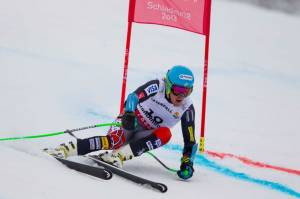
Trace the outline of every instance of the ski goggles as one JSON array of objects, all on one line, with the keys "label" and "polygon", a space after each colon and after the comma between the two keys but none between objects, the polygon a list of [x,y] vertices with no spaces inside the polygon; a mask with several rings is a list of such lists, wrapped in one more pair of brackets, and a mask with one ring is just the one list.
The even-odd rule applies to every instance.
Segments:
[{"label": "ski goggles", "polygon": [[173,85],[171,89],[172,93],[176,96],[179,96],[186,97],[190,95],[193,89],[194,88],[180,87],[182,86]]}]

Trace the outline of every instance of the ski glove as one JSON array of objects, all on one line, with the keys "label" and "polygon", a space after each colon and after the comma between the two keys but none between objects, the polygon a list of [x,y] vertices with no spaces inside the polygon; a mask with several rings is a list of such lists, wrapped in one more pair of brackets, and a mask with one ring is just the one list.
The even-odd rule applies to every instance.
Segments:
[{"label": "ski glove", "polygon": [[193,162],[191,161],[189,157],[182,157],[181,162],[180,170],[178,172],[177,170],[177,175],[182,179],[186,180],[192,177],[193,175],[194,170],[193,166]]},{"label": "ski glove", "polygon": [[123,116],[122,117],[122,126],[125,130],[129,130],[130,131],[135,130],[135,129],[137,125],[137,119],[134,112],[125,112]]}]

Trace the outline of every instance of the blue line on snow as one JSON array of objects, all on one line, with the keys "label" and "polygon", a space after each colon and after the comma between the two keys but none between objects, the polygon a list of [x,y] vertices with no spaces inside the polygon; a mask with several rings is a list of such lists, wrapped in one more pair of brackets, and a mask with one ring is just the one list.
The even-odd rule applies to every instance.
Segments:
[{"label": "blue line on snow", "polygon": [[[217,172],[225,175],[231,177],[241,180],[247,181],[256,184],[275,190],[295,197],[300,198],[300,193],[282,184],[270,181],[260,179],[251,177],[247,174],[234,171],[229,168],[219,165],[213,161],[209,160],[205,156],[197,154],[194,163],[197,165],[204,166],[209,168]],[[182,148],[180,145],[174,144],[168,144],[164,146],[165,149],[182,152]]]}]

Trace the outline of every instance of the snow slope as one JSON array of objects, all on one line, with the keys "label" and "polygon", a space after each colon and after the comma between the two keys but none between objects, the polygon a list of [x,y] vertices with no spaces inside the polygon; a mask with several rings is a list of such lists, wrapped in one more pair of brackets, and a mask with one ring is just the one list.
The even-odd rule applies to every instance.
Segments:
[{"label": "snow slope", "polygon": [[[1,92],[0,111],[0,138],[55,132],[105,122],[110,122],[118,112],[127,23],[128,1],[72,1],[68,0],[38,1],[8,1],[0,0],[0,88]],[[276,166],[300,170],[298,121],[300,117],[300,73],[298,57],[300,22],[298,17],[261,9],[233,2],[213,1],[212,13],[211,42],[208,85],[206,139],[206,150],[231,153]],[[213,199],[218,198],[270,198],[274,199],[289,198],[300,198],[300,175],[264,168],[250,166],[232,158],[222,159],[207,155],[197,156],[195,164],[195,176],[188,182],[180,181],[175,175],[164,170],[157,162],[147,155],[126,162],[125,169],[168,185],[169,191],[163,194],[135,185],[117,177],[108,182],[99,180],[68,169],[40,151],[44,147],[55,146],[72,138],[66,135],[38,139],[0,142],[1,167],[0,172],[0,199],[17,199],[26,197],[32,199],[49,198],[53,199],[58,198],[106,197],[113,198],[142,194],[143,198],[180,198],[184,197]],[[192,96],[199,116],[200,115],[204,38],[188,32],[159,26],[134,24],[132,35],[132,44],[129,64],[128,92],[146,81],[164,74],[171,65],[184,64],[190,66],[196,75],[195,91]],[[158,156],[168,165],[173,168],[178,168],[182,143],[180,129],[177,125],[173,130],[173,136],[169,145],[154,152]],[[106,129],[102,128],[76,133],[80,138],[100,134],[105,134]],[[199,121],[196,125],[199,133]]]}]

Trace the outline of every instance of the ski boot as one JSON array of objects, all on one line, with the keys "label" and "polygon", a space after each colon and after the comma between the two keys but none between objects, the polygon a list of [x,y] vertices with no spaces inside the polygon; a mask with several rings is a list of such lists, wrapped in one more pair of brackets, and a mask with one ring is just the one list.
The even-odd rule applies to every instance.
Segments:
[{"label": "ski boot", "polygon": [[121,168],[123,167],[123,163],[124,161],[132,159],[134,156],[134,155],[130,147],[130,145],[127,145],[115,150],[114,150],[111,152],[107,152],[100,154],[99,154],[98,158],[103,161],[119,168]]},{"label": "ski boot", "polygon": [[61,144],[56,148],[48,148],[44,149],[44,152],[48,153],[50,155],[60,158],[66,159],[71,156],[75,156],[78,155],[77,148],[75,144],[71,141],[69,143],[65,144],[66,143]]}]

